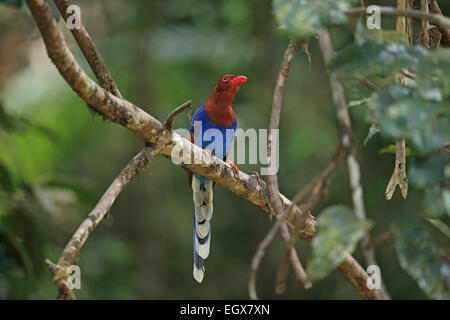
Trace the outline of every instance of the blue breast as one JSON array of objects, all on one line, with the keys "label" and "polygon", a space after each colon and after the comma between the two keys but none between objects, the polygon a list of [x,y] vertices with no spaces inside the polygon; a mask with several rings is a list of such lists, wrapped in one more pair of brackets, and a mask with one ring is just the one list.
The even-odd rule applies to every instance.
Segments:
[{"label": "blue breast", "polygon": [[[214,155],[224,160],[225,159],[234,136],[234,133],[237,127],[237,119],[229,126],[225,127],[215,124],[208,116],[206,112],[206,106],[202,106],[196,110],[191,122],[190,131],[195,133],[195,144],[205,149],[211,150]],[[222,140],[216,141],[217,137]]]}]

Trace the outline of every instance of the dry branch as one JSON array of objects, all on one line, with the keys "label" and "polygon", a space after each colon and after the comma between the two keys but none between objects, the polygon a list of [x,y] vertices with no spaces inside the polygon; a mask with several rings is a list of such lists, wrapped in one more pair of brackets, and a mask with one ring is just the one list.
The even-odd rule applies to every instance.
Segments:
[{"label": "dry branch", "polygon": [[170,130],[172,130],[174,118],[192,105],[190,100],[181,105],[171,112],[165,122],[165,127]]},{"label": "dry branch", "polygon": [[[78,264],[79,255],[82,247],[95,228],[109,212],[113,204],[123,189],[141,173],[147,166],[153,157],[159,153],[164,145],[154,144],[141,150],[125,167],[115,179],[103,195],[94,208],[80,225],[66,246],[56,266],[47,261],[47,265],[51,273],[55,275],[55,270],[63,269],[68,266]],[[68,288],[66,283],[67,277],[63,276],[59,276],[55,281],[59,289],[59,293],[58,298],[62,299],[73,298],[75,297]]]},{"label": "dry branch", "polygon": [[[281,108],[282,104],[284,89],[291,64],[299,45],[299,41],[291,41],[288,46],[284,54],[273,95],[273,100],[271,116],[269,127],[268,139],[267,162],[269,167],[271,167],[272,159],[272,130],[278,130],[279,125]],[[277,174],[267,175],[267,185],[269,194],[270,204],[277,215],[281,215],[283,210],[279,194],[279,190]]]}]

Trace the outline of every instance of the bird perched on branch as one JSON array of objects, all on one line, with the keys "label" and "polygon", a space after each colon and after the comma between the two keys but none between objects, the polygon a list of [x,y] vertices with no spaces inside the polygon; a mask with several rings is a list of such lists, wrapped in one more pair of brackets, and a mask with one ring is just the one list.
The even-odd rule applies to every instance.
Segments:
[{"label": "bird perched on branch", "polygon": [[[237,121],[235,117],[235,113],[232,108],[232,103],[236,93],[241,85],[248,80],[246,76],[224,75],[217,83],[206,104],[197,109],[191,121],[190,132],[191,141],[229,164],[238,173],[237,167],[232,162],[227,159],[237,125]],[[187,171],[189,183],[193,191],[194,208],[193,227],[193,238],[194,256],[193,275],[196,281],[201,283],[204,277],[205,268],[204,261],[208,256],[210,251],[211,229],[211,220],[213,212],[213,192],[214,182],[200,175]]]}]

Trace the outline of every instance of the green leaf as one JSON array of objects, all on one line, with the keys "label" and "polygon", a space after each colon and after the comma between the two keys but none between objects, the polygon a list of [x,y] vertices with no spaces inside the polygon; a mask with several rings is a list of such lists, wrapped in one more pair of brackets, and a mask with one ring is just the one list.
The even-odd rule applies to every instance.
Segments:
[{"label": "green leaf", "polygon": [[316,281],[325,277],[336,268],[339,264],[343,262],[347,254],[354,251],[359,241],[363,236],[372,226],[372,222],[368,221],[358,221],[355,217],[353,211],[349,208],[343,205],[337,205],[326,208],[319,216],[318,221],[318,231],[312,242],[312,257],[309,261],[306,270],[309,281]]},{"label": "green leaf", "polygon": [[[382,148],[379,152],[379,154],[396,154],[396,145],[394,144],[390,144]],[[406,147],[406,156],[408,157],[413,156],[415,155],[413,151],[408,147]]]},{"label": "green leaf", "polygon": [[415,47],[409,47],[399,43],[379,41],[369,41],[361,43],[356,42],[337,52],[333,57],[329,63],[333,75],[336,75],[342,78],[362,78],[374,76],[386,76],[391,75],[402,68],[407,68],[414,73],[421,58],[428,53],[424,48],[419,46]]},{"label": "green leaf", "polygon": [[364,147],[373,136],[381,131],[379,127],[373,124],[372,124],[369,129],[368,135],[366,137],[363,142]]},{"label": "green leaf", "polygon": [[382,88],[369,103],[368,110],[371,119],[380,126],[383,135],[395,139],[407,139],[417,150],[419,154],[427,154],[441,147],[450,140],[450,109],[447,104],[428,101],[416,96],[413,89],[399,85],[395,85]]},{"label": "green leaf", "polygon": [[422,228],[417,227],[409,230],[403,233],[393,226],[393,230],[395,237],[395,245],[399,261],[402,268],[412,277],[427,296],[433,299],[450,299],[450,263],[440,256],[439,248],[433,241],[427,231]]},{"label": "green leaf", "polygon": [[281,30],[285,32],[290,39],[300,39],[307,38],[311,36],[320,29],[327,26],[345,23],[348,19],[344,13],[344,11],[350,8],[351,4],[357,2],[354,0],[273,0],[273,5],[276,19],[279,25]]},{"label": "green leaf", "polygon": [[446,49],[437,49],[427,56],[423,57],[420,61],[417,72],[417,86],[420,96],[427,100],[438,101],[450,100],[450,50]]}]

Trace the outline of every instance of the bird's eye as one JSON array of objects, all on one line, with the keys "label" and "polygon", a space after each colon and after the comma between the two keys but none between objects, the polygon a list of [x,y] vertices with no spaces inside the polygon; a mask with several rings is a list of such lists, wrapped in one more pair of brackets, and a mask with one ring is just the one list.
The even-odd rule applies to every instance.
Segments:
[{"label": "bird's eye", "polygon": [[223,79],[224,82],[227,82],[229,80],[228,76],[224,76]]}]

